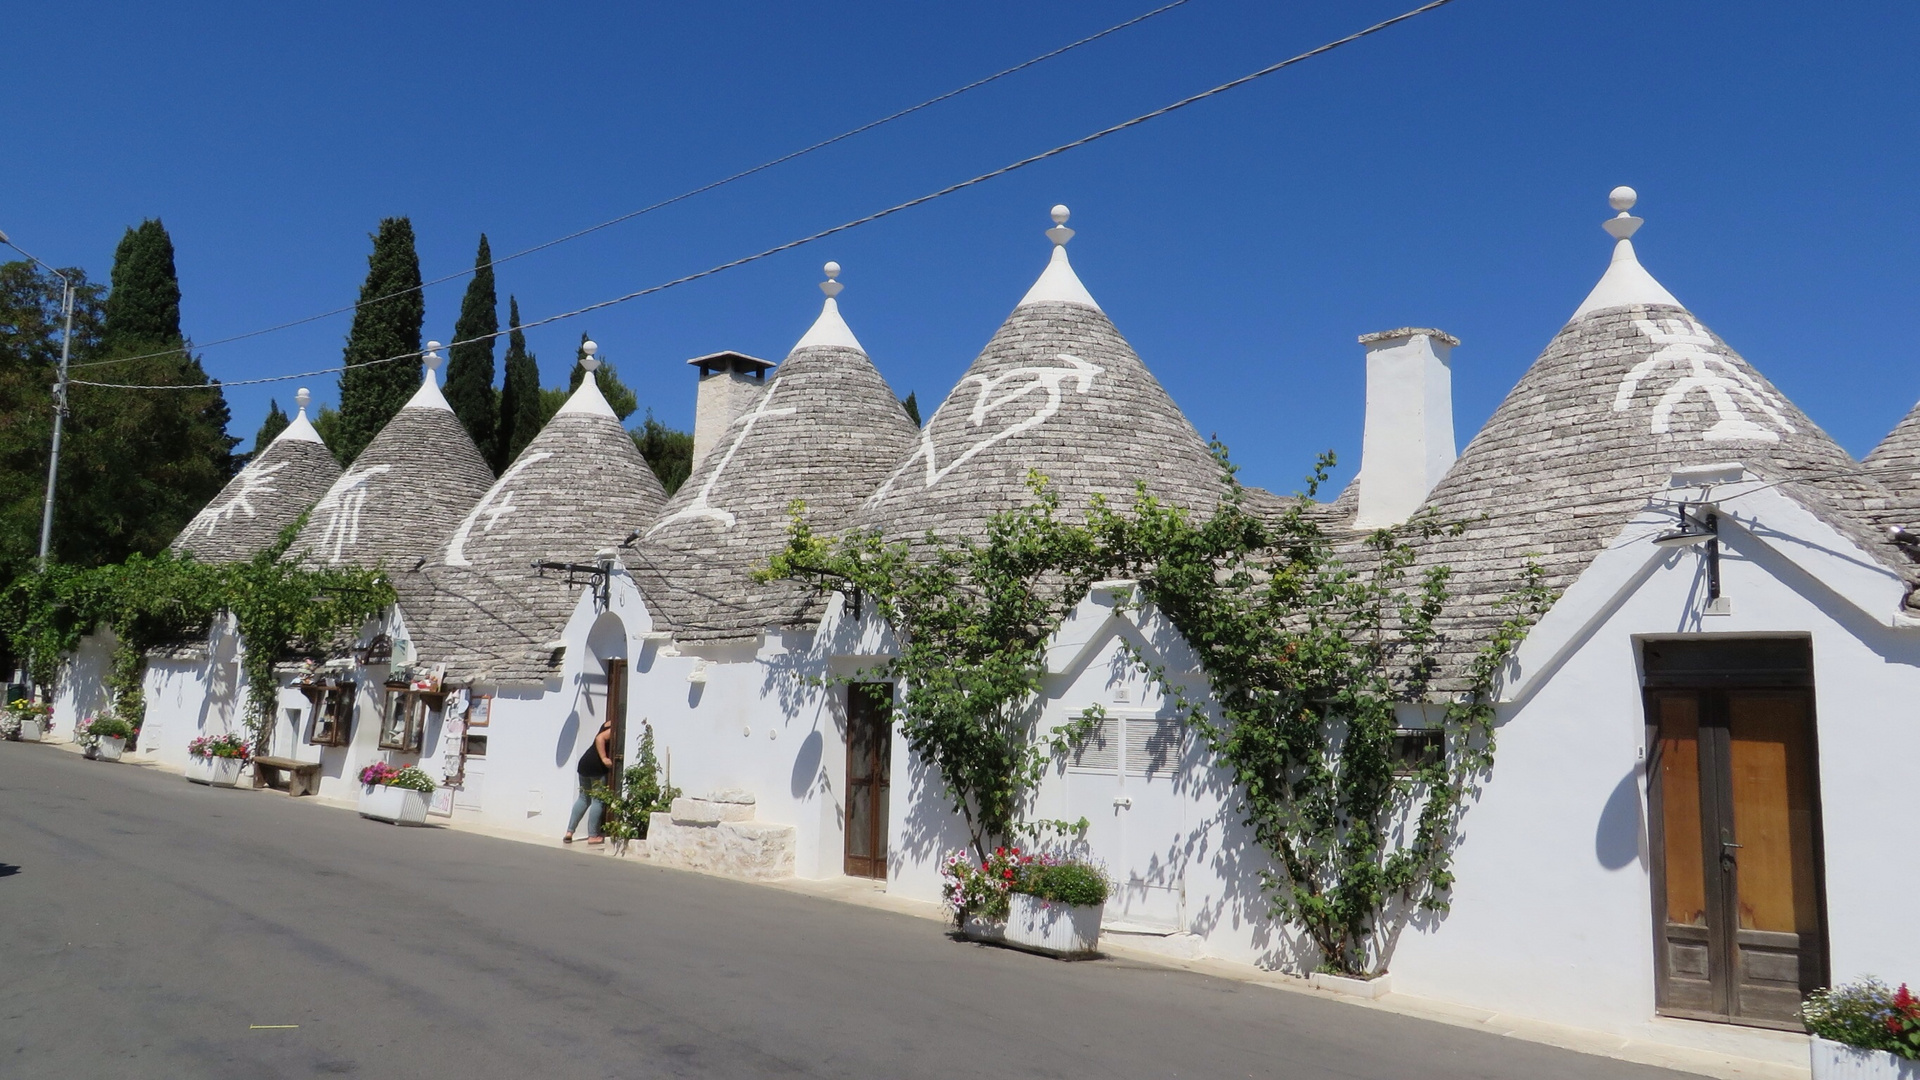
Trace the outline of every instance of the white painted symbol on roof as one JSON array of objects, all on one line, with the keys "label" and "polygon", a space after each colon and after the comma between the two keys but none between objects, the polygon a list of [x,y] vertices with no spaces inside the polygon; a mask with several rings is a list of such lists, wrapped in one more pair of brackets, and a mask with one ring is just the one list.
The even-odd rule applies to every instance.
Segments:
[{"label": "white painted symbol on roof", "polygon": [[1640,384],[1670,361],[1684,372],[1655,403],[1651,419],[1652,434],[1668,434],[1673,409],[1695,390],[1705,391],[1716,410],[1719,420],[1702,435],[1708,441],[1778,442],[1780,434],[1748,419],[1741,407],[1741,401],[1764,414],[1776,428],[1790,434],[1797,430],[1783,413],[1780,400],[1738,362],[1718,351],[1710,334],[1690,316],[1675,318],[1633,320],[1638,329],[1662,348],[1632,368],[1621,382],[1613,406],[1614,412],[1626,412]]},{"label": "white painted symbol on roof", "polygon": [[185,534],[190,537],[196,531],[203,531],[211,539],[219,522],[234,520],[243,511],[248,518],[258,517],[258,513],[252,502],[253,497],[278,493],[273,484],[274,476],[289,464],[283,460],[269,465],[258,462],[247,465],[235,478],[240,487],[231,499],[221,505],[207,507]]},{"label": "white painted symbol on roof", "polygon": [[658,522],[647,531],[649,537],[669,524],[679,520],[706,519],[718,522],[725,528],[732,528],[737,518],[730,511],[710,505],[709,499],[715,486],[730,464],[738,450],[760,421],[766,417],[788,416],[798,412],[794,407],[775,409],[770,407],[780,385],[776,378],[761,395],[755,407],[732,422],[740,427],[725,453],[697,491],[695,497],[687,506]]},{"label": "white painted symbol on roof", "polygon": [[524,453],[496,483],[461,523],[448,547],[445,564],[451,566],[471,566],[471,561],[465,557],[464,549],[474,525],[479,517],[485,513],[488,519],[482,533],[488,535],[501,518],[516,509],[512,502],[511,483],[528,467],[553,456],[551,452]]},{"label": "white painted symbol on roof", "polygon": [[913,459],[925,459],[925,484],[929,488],[976,455],[999,442],[1044,423],[1058,413],[1064,398],[1063,385],[1071,381],[1079,394],[1091,392],[1094,377],[1105,370],[1073,355],[1061,353],[1056,357],[1069,365],[1062,367],[1031,366],[1015,368],[993,377],[975,374],[962,381],[962,386],[969,382],[979,384],[975,400],[966,415],[968,423],[975,428],[983,427],[993,412],[1037,392],[1045,392],[1045,399],[1034,412],[975,442],[944,466],[938,466],[934,448],[932,422],[922,433],[922,442]]},{"label": "white painted symbol on roof", "polygon": [[[340,562],[346,549],[358,544],[362,513],[368,492],[367,488],[373,477],[391,471],[392,465],[375,465],[356,471],[351,471],[341,478],[314,509],[314,513],[326,516],[326,525],[315,551],[324,554],[329,562]],[[326,553],[330,543],[333,549]]]}]

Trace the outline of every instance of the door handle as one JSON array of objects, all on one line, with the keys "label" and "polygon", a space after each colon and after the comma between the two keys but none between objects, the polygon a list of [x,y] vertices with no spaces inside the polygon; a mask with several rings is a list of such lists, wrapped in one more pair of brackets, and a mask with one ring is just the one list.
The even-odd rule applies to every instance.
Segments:
[{"label": "door handle", "polygon": [[1131,797],[1121,796],[1113,799],[1113,806],[1131,809],[1133,803]]}]

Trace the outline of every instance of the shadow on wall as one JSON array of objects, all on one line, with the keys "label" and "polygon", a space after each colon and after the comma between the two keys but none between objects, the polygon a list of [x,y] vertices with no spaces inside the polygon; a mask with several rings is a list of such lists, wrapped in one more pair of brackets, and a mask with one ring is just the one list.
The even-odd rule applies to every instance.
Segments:
[{"label": "shadow on wall", "polygon": [[1645,824],[1640,793],[1639,772],[1637,768],[1628,772],[1615,787],[1601,810],[1595,836],[1595,857],[1601,866],[1609,870],[1618,870],[1643,860],[1642,839],[1645,834]]},{"label": "shadow on wall", "polygon": [[810,732],[802,742],[796,756],[790,780],[790,793],[795,800],[805,797],[818,783],[824,785],[825,778],[822,766],[824,751],[824,737],[818,729]]}]

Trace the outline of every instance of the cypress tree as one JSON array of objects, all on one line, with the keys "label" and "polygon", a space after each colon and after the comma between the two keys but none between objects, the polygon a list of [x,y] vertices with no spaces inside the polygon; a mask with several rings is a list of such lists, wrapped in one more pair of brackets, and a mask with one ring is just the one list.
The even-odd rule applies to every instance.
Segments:
[{"label": "cypress tree", "polygon": [[505,359],[504,383],[500,399],[498,432],[495,461],[496,471],[503,471],[537,434],[542,424],[539,372],[536,358],[527,351],[524,334],[519,330],[520,320],[516,298],[510,296],[509,325],[509,344]]},{"label": "cypress tree", "polygon": [[257,457],[290,423],[290,417],[277,405],[277,398],[270,401],[270,409],[254,440],[252,454]]},{"label": "cypress tree", "polygon": [[915,392],[910,392],[906,398],[902,399],[901,404],[906,414],[916,427],[923,426]]},{"label": "cypress tree", "polygon": [[[623,421],[638,408],[637,395],[619,379],[613,366],[603,359],[596,371],[596,382],[603,396],[618,418]],[[585,357],[584,344],[590,337],[583,331],[581,339],[581,348],[577,349],[576,364],[571,373],[567,391],[569,395],[578,388],[585,374],[585,368],[581,362]]]},{"label": "cypress tree", "polygon": [[193,387],[182,391],[140,391],[74,386],[55,522],[55,552],[62,560],[84,564],[114,563],[133,553],[158,551],[232,477],[235,440],[225,433],[231,416],[218,382],[211,382],[180,331],[180,291],[172,241],[161,221],[152,218],[126,231],[116,250],[110,290],[102,309],[99,346],[88,359],[126,359],[113,370],[118,382]]},{"label": "cypress tree", "polygon": [[489,243],[484,233],[480,237],[474,272],[463,299],[460,315],[454,329],[445,378],[444,392],[449,404],[477,446],[490,448],[497,444],[498,404],[493,386],[495,367],[493,334],[498,331],[497,302]]},{"label": "cypress tree", "polygon": [[383,218],[373,240],[368,272],[345,346],[344,361],[347,368],[340,378],[340,441],[331,447],[343,463],[351,463],[417,390],[422,380],[422,366],[417,356],[385,364],[379,361],[421,352],[424,311],[419,264],[409,217]]}]

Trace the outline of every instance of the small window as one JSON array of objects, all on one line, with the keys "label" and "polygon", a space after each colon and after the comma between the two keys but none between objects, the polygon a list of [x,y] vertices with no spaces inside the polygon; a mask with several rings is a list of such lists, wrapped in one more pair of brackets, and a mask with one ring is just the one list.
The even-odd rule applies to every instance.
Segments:
[{"label": "small window", "polygon": [[1125,723],[1125,762],[1127,774],[1144,776],[1164,776],[1177,772],[1180,761],[1182,731],[1180,721],[1174,718],[1128,718]]},{"label": "small window", "polygon": [[346,746],[350,742],[356,686],[352,683],[340,683],[310,688],[307,693],[313,704],[313,720],[309,742],[321,746]]},{"label": "small window", "polygon": [[471,758],[484,758],[487,752],[488,736],[484,734],[470,734],[465,737],[464,750],[465,756]]},{"label": "small window", "polygon": [[1396,731],[1392,737],[1391,754],[1395,774],[1403,776],[1413,775],[1443,760],[1445,744],[1443,731],[1436,729],[1413,729]]},{"label": "small window", "polygon": [[429,705],[429,697],[439,697],[390,688],[378,748],[408,752],[420,751]]},{"label": "small window", "polygon": [[1070,761],[1070,766],[1073,770],[1088,772],[1117,773],[1120,762],[1121,724],[1120,719],[1108,717],[1099,721],[1088,735],[1075,746]]}]

